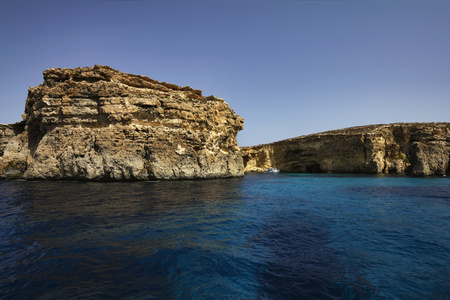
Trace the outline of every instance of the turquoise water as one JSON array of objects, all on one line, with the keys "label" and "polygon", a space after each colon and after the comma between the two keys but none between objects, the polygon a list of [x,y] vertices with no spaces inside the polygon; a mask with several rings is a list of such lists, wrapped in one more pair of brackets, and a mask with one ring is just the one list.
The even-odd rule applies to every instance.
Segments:
[{"label": "turquoise water", "polygon": [[255,174],[236,179],[196,181],[116,183],[0,181],[0,299],[251,299],[450,299],[450,180],[446,178],[429,178],[296,174]]}]

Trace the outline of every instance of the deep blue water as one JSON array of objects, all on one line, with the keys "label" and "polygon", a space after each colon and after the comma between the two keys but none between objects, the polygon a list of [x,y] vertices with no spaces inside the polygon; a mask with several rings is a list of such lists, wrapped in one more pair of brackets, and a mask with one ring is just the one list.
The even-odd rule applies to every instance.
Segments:
[{"label": "deep blue water", "polygon": [[0,181],[0,299],[331,299],[450,299],[450,178],[423,178],[367,176],[285,174],[255,174],[236,179],[193,181],[115,183]]}]

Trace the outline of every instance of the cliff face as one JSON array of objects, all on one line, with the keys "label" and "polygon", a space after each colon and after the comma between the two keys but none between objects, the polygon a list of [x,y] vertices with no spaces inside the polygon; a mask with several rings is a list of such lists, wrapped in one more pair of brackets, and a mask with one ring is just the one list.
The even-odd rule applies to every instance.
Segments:
[{"label": "cliff face", "polygon": [[[6,125],[4,124],[0,124],[0,167],[1,169],[3,158],[4,152],[10,141],[14,140],[14,137],[23,133],[24,129],[24,122],[19,123]],[[23,161],[21,158],[16,161],[15,159],[18,155],[18,153],[14,153],[9,159],[11,167],[8,171],[7,169],[3,176],[11,177],[15,177],[21,172],[17,171],[25,166],[22,165]],[[10,147],[17,147],[14,141]]]},{"label": "cliff face", "polygon": [[204,97],[200,90],[159,82],[146,77],[123,73],[105,66],[97,66],[73,69],[49,69],[44,72],[44,84],[29,89],[23,122],[15,125],[0,125],[0,176],[33,179],[68,179],[123,180],[217,178],[243,176],[243,161],[236,140],[237,132],[243,129],[243,119],[234,113],[223,99],[212,96]]},{"label": "cliff face", "polygon": [[384,174],[409,174],[419,176],[442,175],[450,173],[449,167],[450,145],[450,123],[403,123],[397,124],[364,126],[331,131],[285,140],[269,144],[242,148],[245,168],[245,172],[260,171],[273,166],[285,172],[300,172],[361,173]]}]

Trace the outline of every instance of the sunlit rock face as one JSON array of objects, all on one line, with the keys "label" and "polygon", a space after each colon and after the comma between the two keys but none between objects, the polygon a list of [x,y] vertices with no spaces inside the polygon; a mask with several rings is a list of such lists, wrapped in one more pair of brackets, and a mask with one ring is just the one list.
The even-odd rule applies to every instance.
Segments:
[{"label": "sunlit rock face", "polygon": [[409,174],[419,176],[444,175],[449,173],[450,139],[450,123],[399,123],[397,124],[361,126],[309,135],[258,146],[242,148],[245,167],[245,172],[260,172],[269,167],[275,166],[282,171],[304,173],[313,172],[336,173],[402,174]]},{"label": "sunlit rock face", "polygon": [[185,179],[234,177],[243,175],[243,161],[236,139],[237,133],[243,129],[243,119],[236,114],[223,99],[212,96],[204,97],[201,91],[157,81],[144,76],[127,74],[108,67],[97,66],[72,69],[49,69],[44,72],[44,84],[29,89],[23,122],[18,124],[0,127],[0,176],[31,179],[139,180],[160,179]]}]

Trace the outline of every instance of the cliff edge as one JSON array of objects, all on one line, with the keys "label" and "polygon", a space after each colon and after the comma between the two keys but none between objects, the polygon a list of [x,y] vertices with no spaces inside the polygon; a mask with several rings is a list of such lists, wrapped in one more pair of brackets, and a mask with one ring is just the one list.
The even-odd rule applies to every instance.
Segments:
[{"label": "cliff edge", "polygon": [[260,172],[269,167],[276,167],[284,172],[307,173],[311,172],[336,173],[400,174],[406,174],[418,176],[443,175],[450,173],[449,165],[450,151],[450,123],[397,123],[399,124],[374,125],[355,127],[309,135],[258,146],[242,148],[245,168],[245,172]]},{"label": "cliff edge", "polygon": [[243,162],[236,138],[237,133],[243,129],[243,119],[236,114],[223,99],[212,96],[204,97],[201,91],[158,81],[142,76],[124,73],[105,66],[66,69],[57,68],[45,70],[43,84],[29,89],[22,123],[6,125],[0,125],[0,178],[51,179],[126,180],[218,178],[243,176]]}]

